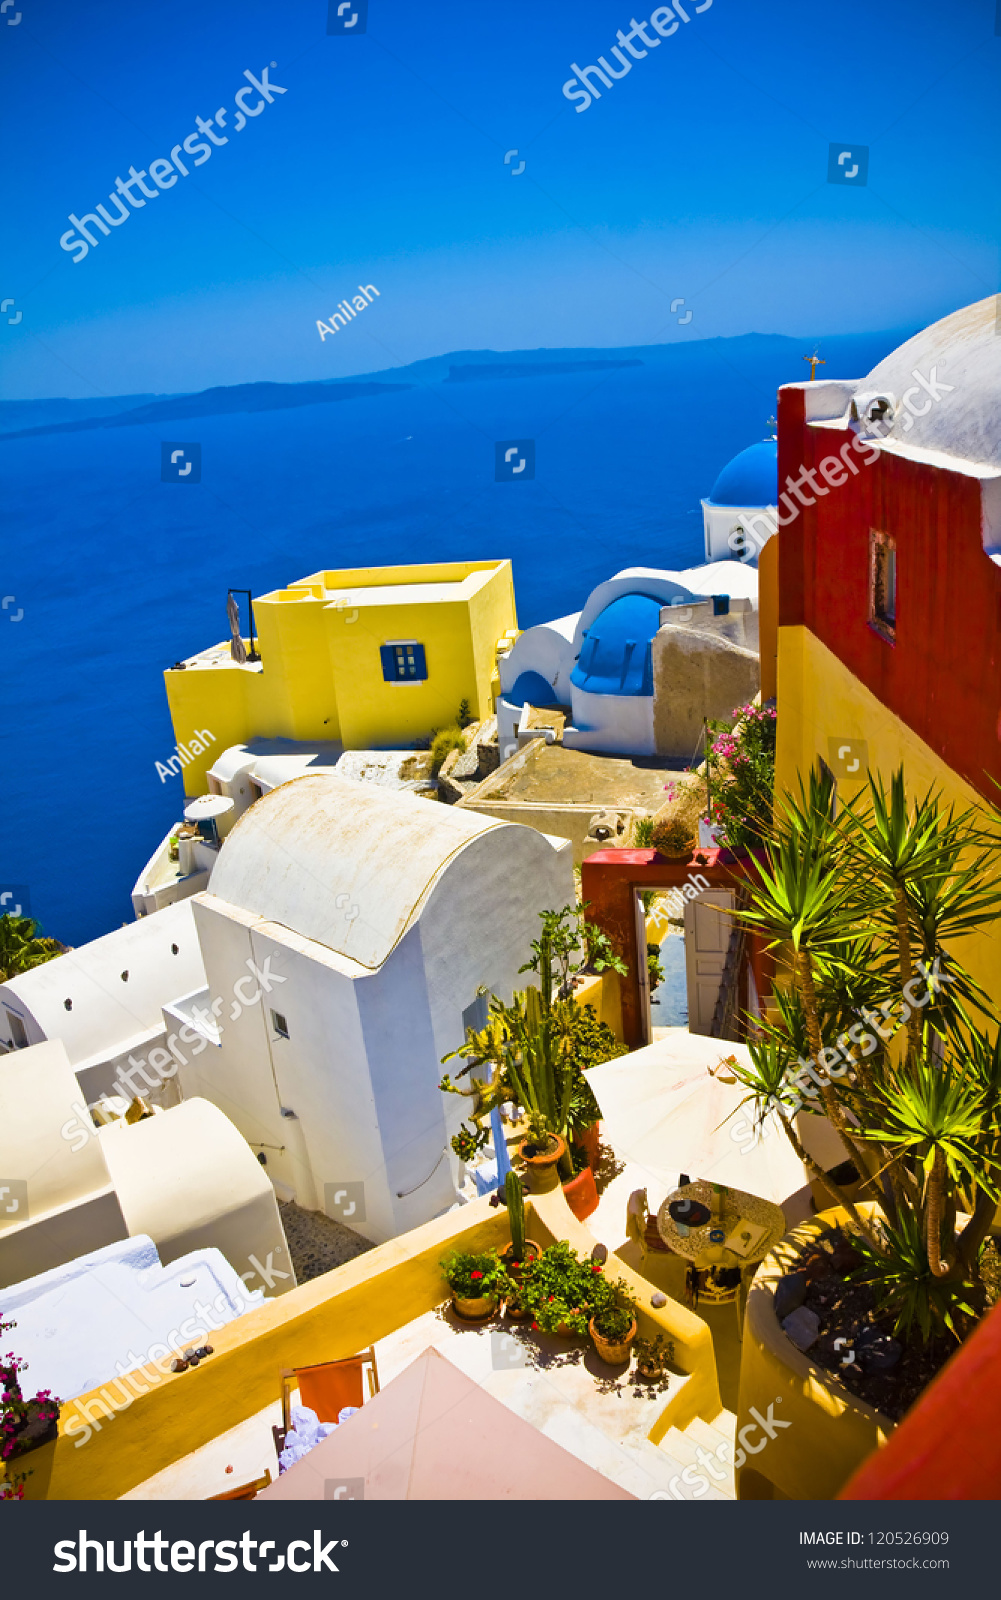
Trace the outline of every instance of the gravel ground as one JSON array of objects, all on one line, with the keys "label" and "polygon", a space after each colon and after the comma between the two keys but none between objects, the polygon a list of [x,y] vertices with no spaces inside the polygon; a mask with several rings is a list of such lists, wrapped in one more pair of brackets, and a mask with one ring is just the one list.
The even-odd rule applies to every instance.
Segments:
[{"label": "gravel ground", "polygon": [[281,1217],[298,1284],[305,1283],[373,1248],[372,1243],[345,1225],[320,1213],[300,1208],[294,1202],[278,1203]]}]

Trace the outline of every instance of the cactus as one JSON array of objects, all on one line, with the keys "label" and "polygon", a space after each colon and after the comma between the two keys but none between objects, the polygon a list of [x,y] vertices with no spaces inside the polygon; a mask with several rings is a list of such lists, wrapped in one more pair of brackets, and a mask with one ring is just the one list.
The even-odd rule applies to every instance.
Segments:
[{"label": "cactus", "polygon": [[524,1190],[520,1176],[511,1169],[507,1174],[505,1182],[505,1200],[508,1212],[514,1261],[521,1262],[524,1258],[525,1238]]}]

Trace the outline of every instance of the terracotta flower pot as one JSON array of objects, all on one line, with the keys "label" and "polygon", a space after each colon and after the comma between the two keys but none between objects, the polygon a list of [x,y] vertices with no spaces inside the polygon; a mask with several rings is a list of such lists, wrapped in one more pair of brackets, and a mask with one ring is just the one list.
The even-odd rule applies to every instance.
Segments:
[{"label": "terracotta flower pot", "polygon": [[501,1254],[500,1258],[510,1278],[515,1282],[519,1281],[527,1265],[538,1258],[541,1252],[541,1247],[533,1241],[526,1239],[522,1261],[515,1261],[513,1255],[513,1244],[509,1244]]},{"label": "terracotta flower pot", "polygon": [[592,1168],[588,1166],[571,1180],[563,1184],[563,1191],[569,1207],[578,1220],[584,1221],[597,1209],[599,1201]]},{"label": "terracotta flower pot", "polygon": [[599,1358],[610,1365],[621,1365],[629,1360],[631,1346],[637,1332],[637,1324],[634,1317],[624,1339],[615,1343],[604,1338],[596,1329],[594,1317],[589,1321],[589,1331]]},{"label": "terracotta flower pot", "polygon": [[559,1135],[549,1135],[549,1149],[541,1150],[528,1138],[518,1146],[518,1154],[526,1166],[530,1192],[540,1194],[556,1189],[559,1181],[556,1167],[566,1151],[565,1141]]},{"label": "terracotta flower pot", "polygon": [[532,1312],[521,1304],[510,1299],[506,1301],[506,1313],[509,1319],[516,1322],[522,1322],[527,1320],[532,1316]]},{"label": "terracotta flower pot", "polygon": [[584,1151],[590,1168],[594,1170],[598,1164],[599,1156],[599,1140],[600,1122],[596,1121],[585,1129],[578,1131],[573,1141],[575,1146]]},{"label": "terracotta flower pot", "polygon": [[453,1293],[452,1298],[452,1304],[457,1315],[465,1320],[474,1321],[484,1321],[496,1312],[498,1304],[498,1298],[496,1294],[485,1295],[473,1298],[465,1298]]},{"label": "terracotta flower pot", "polygon": [[637,1361],[636,1373],[639,1378],[647,1382],[659,1381],[663,1375],[664,1369],[663,1365],[641,1361]]}]

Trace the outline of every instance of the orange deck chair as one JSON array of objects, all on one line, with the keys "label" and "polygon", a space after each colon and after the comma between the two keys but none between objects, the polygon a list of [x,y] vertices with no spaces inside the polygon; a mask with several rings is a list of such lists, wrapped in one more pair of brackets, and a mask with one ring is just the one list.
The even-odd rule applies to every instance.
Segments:
[{"label": "orange deck chair", "polygon": [[361,1407],[365,1400],[379,1391],[379,1379],[374,1346],[356,1355],[297,1369],[284,1369],[281,1374],[282,1390],[282,1427],[273,1429],[278,1453],[284,1448],[284,1439],[291,1426],[291,1394],[298,1387],[301,1405],[314,1410],[320,1423],[336,1423],[341,1409],[347,1406]]}]

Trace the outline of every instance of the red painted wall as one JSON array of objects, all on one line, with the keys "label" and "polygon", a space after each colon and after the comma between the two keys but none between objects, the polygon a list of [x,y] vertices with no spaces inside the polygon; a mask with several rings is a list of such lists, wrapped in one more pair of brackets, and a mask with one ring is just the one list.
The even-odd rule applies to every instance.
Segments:
[{"label": "red painted wall", "polygon": [[884,1448],[869,1458],[839,1494],[841,1500],[996,1500],[1001,1498],[1001,1387],[997,1381],[1001,1361],[1001,1304],[995,1306],[894,1431]]},{"label": "red painted wall", "polygon": [[[637,890],[653,888],[663,890],[684,885],[692,874],[702,874],[712,887],[729,887],[745,882],[755,873],[753,857],[735,855],[724,849],[709,848],[699,852],[704,860],[681,863],[667,860],[654,850],[607,850],[595,852],[584,860],[582,868],[582,898],[587,907],[586,919],[607,933],[616,952],[628,964],[628,975],[619,978],[624,1041],[632,1051],[644,1044],[639,979],[635,898]],[[774,965],[764,952],[756,935],[752,934],[748,942],[749,960],[759,996],[770,992]]]},{"label": "red painted wall", "polygon": [[[991,777],[1001,781],[1001,571],[982,550],[980,483],[960,473],[882,453],[872,465],[852,450],[859,472],[799,513],[780,533],[780,626],[805,625],[887,706],[978,792],[997,799]],[[806,466],[817,468],[825,457],[838,454],[850,435],[832,427],[805,426],[803,389],[779,390],[779,491]],[[869,528],[894,536],[897,554],[897,642],[889,643],[868,625]]]}]

